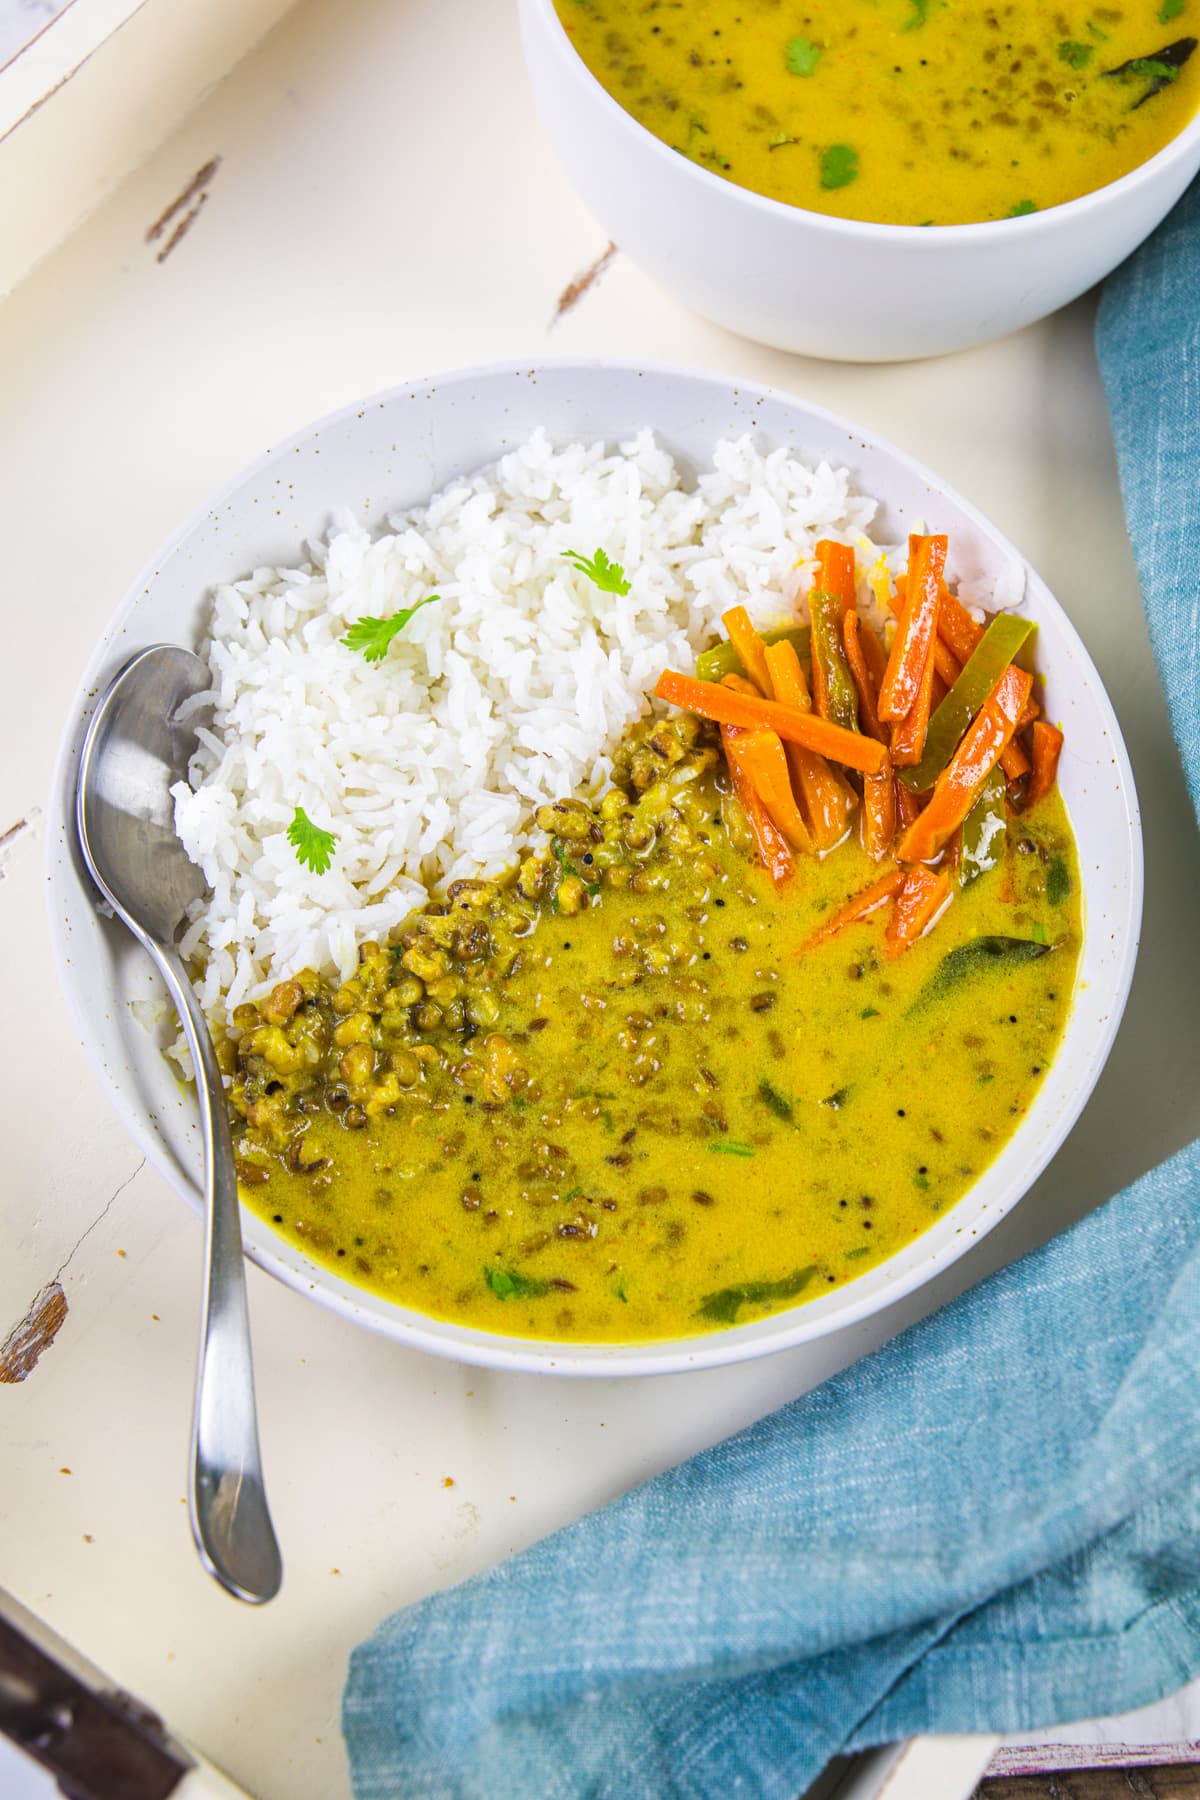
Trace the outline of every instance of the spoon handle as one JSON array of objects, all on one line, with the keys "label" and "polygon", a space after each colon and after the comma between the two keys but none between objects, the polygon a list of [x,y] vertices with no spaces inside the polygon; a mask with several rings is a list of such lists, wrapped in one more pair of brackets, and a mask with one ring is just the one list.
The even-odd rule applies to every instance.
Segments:
[{"label": "spoon handle", "polygon": [[206,1021],[178,955],[165,945],[148,943],[172,996],[193,1060],[205,1155],[207,1249],[192,1440],[191,1524],[201,1560],[215,1579],[234,1595],[253,1604],[271,1599],[279,1589],[283,1565],[268,1508],[262,1476],[234,1152],[221,1074]]}]

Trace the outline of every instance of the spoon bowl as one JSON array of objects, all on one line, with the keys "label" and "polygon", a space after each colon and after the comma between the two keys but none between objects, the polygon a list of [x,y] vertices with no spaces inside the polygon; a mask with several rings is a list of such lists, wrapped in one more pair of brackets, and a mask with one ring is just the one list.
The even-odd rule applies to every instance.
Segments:
[{"label": "spoon bowl", "polygon": [[206,1568],[229,1592],[253,1604],[271,1599],[281,1583],[282,1565],[262,1479],[234,1153],[221,1076],[209,1030],[174,942],[188,905],[205,891],[203,876],[184,851],[174,831],[171,786],[184,777],[211,677],[202,659],[174,645],[157,645],[141,651],[120,670],[96,707],[81,749],[76,790],[76,828],[82,858],[99,891],[153,960],[173,1001],[192,1057],[204,1146],[207,1231],[201,1341],[193,1422],[190,1512],[197,1549]]}]

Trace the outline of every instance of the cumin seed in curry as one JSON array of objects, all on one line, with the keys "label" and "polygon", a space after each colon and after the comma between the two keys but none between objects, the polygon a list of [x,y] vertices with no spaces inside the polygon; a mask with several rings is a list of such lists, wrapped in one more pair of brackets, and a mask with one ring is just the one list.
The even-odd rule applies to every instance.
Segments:
[{"label": "cumin seed in curry", "polygon": [[1001,219],[1054,206],[1110,183],[1148,159],[1182,130],[1200,106],[1199,0],[1126,0],[1125,4],[1044,6],[1032,0],[983,5],[964,0],[744,0],[555,0],[558,15],[582,59],[622,107],[672,149],[716,174],[770,198],[815,211],[888,224],[941,225]]},{"label": "cumin seed in curry", "polygon": [[1069,1008],[1082,929],[1079,878],[1070,830],[1057,787],[1004,821],[973,869],[959,853],[958,890],[944,919],[895,957],[877,912],[831,931],[844,902],[878,882],[879,866],[853,838],[822,860],[806,856],[781,887],[760,866],[713,727],[685,714],[636,727],[618,755],[614,787],[593,806],[566,800],[538,814],[551,843],[503,881],[457,883],[386,946],[363,945],[357,976],[339,988],[304,973],[235,1015],[223,1051],[230,1071],[243,1198],[311,1258],[393,1300],[432,1315],[518,1336],[597,1342],[663,1339],[748,1321],[849,1281],[917,1237],[966,1191],[1019,1125],[1057,1045]]}]

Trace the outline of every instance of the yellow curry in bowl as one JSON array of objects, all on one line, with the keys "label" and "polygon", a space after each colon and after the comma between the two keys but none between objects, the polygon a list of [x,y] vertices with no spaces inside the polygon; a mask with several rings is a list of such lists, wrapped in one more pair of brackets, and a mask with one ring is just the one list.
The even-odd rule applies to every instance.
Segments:
[{"label": "yellow curry in bowl", "polygon": [[912,538],[907,576],[882,594],[897,620],[889,648],[855,602],[853,551],[822,543],[808,626],[760,637],[739,607],[725,615],[729,638],[701,656],[695,675],[664,674],[657,694],[680,708],[628,733],[603,796],[540,808],[536,822],[547,841],[501,881],[458,881],[385,944],[364,944],[352,979],[333,984],[305,971],[234,1013],[224,1044],[244,1201],[316,1262],[408,1308],[504,1335],[578,1342],[650,1342],[742,1324],[846,1283],[914,1240],[963,1195],[1020,1124],[1059,1041],[1069,1011],[1083,928],[1079,868],[1055,773],[1062,735],[1040,715],[1026,661],[1033,628],[1003,612],[981,627],[944,587],[945,538]]},{"label": "yellow curry in bowl", "polygon": [[672,149],[719,176],[780,202],[814,211],[883,224],[946,225],[1011,218],[1067,202],[1126,175],[1168,144],[1200,110],[1200,0],[1125,0],[1109,5],[1041,6],[1034,0],[811,0],[790,9],[776,0],[554,0],[559,19],[586,65],[621,106]]}]

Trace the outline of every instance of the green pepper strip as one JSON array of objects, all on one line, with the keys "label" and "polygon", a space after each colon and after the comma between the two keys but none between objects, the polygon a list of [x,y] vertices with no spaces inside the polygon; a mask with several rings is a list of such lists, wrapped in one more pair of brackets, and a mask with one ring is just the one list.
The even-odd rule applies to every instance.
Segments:
[{"label": "green pepper strip", "polygon": [[840,596],[821,590],[814,590],[808,595],[812,625],[812,654],[814,661],[819,661],[824,678],[831,721],[850,731],[858,731],[858,692],[847,662],[842,643],[842,624],[845,604]]},{"label": "green pepper strip", "polygon": [[963,824],[960,870],[960,883],[964,887],[997,865],[1004,855],[1007,833],[1005,801],[1006,786],[1003,773],[997,765],[989,774],[974,805]]},{"label": "green pepper strip", "polygon": [[918,765],[896,769],[897,775],[912,792],[923,793],[931,789],[953,756],[958,743],[1005,670],[1035,630],[1034,623],[1010,613],[1000,613],[992,620],[957,680],[930,719],[924,752]]},{"label": "green pepper strip", "polygon": [[[725,640],[698,654],[695,673],[699,679],[718,682],[726,675],[732,673],[746,676],[746,671],[732,642]],[[807,627],[771,630],[761,634],[765,643],[771,645],[786,640],[791,642],[801,659],[807,659],[810,652],[810,633]]]}]

